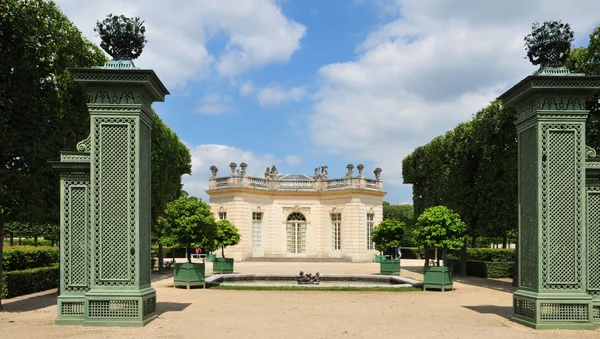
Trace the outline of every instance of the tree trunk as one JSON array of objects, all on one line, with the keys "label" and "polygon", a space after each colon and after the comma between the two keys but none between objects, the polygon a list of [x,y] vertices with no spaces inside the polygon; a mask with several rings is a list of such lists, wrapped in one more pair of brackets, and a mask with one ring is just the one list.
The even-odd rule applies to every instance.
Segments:
[{"label": "tree trunk", "polygon": [[471,246],[472,248],[476,248],[476,243],[477,239],[475,235],[472,236]]},{"label": "tree trunk", "polygon": [[3,279],[3,255],[4,233],[4,216],[2,212],[0,212],[0,312],[4,311],[3,310],[2,303],[2,297],[3,283],[2,285]]},{"label": "tree trunk", "polygon": [[14,245],[14,235],[12,231],[10,234],[10,240],[9,245],[12,246]]},{"label": "tree trunk", "polygon": [[188,246],[186,246],[186,253],[185,251],[186,258],[188,263],[191,263],[190,251],[190,247]]},{"label": "tree trunk", "polygon": [[460,276],[465,277],[467,274],[467,241],[465,237],[463,244],[463,246],[461,249],[460,268]]},{"label": "tree trunk", "polygon": [[440,258],[438,256],[438,248],[435,248],[435,258],[436,264],[439,268],[440,264]]},{"label": "tree trunk", "polygon": [[36,234],[34,237],[34,246],[38,246],[38,237]]},{"label": "tree trunk", "polygon": [[172,248],[172,267],[174,267],[175,263],[175,248]]},{"label": "tree trunk", "polygon": [[226,246],[222,246],[222,257],[225,258],[224,251],[224,247]]},{"label": "tree trunk", "polygon": [[159,270],[163,268],[164,266],[163,250],[163,246],[161,242],[159,242],[158,245],[158,262]]},{"label": "tree trunk", "polygon": [[503,235],[503,239],[502,248],[505,249],[507,248],[507,234],[506,231]]}]

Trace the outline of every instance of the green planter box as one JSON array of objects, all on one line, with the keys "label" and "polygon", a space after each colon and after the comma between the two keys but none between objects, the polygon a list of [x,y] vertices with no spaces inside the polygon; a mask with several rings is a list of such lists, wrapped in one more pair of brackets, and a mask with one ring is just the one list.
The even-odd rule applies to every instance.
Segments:
[{"label": "green planter box", "polygon": [[443,293],[446,290],[452,290],[453,286],[453,279],[452,268],[445,266],[425,266],[424,271],[423,290],[430,288],[440,289]]},{"label": "green planter box", "polygon": [[186,286],[188,289],[192,286],[202,286],[205,288],[205,263],[176,263],[174,266],[174,286]]},{"label": "green planter box", "polygon": [[212,253],[208,253],[210,254],[207,254],[206,259],[207,261],[212,262],[215,260],[216,256],[216,255]]},{"label": "green planter box", "polygon": [[234,259],[232,258],[215,258],[213,262],[213,273],[218,274],[222,274],[233,273],[234,263]]},{"label": "green planter box", "polygon": [[386,261],[386,256],[384,255],[376,255],[375,260],[377,262],[381,262]]},{"label": "green planter box", "polygon": [[400,266],[400,259],[386,259],[388,260],[381,261],[380,264],[380,274],[385,275],[399,275],[401,269]]}]

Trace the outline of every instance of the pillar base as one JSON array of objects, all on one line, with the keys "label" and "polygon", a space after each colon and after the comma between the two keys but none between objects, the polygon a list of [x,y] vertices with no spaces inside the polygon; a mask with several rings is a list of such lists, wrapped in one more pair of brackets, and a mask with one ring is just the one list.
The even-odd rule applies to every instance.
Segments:
[{"label": "pillar base", "polygon": [[86,293],[85,298],[85,315],[82,325],[87,326],[133,327],[139,327],[143,326],[157,317],[156,310],[156,293],[153,288],[150,287],[139,290],[92,290]]},{"label": "pillar base", "polygon": [[581,330],[593,330],[600,327],[600,323],[594,323],[593,313],[594,314],[592,297],[584,292],[576,293],[557,292],[553,293],[544,292],[540,293],[519,289],[513,293],[513,306],[514,314],[511,320],[523,325],[537,329],[558,329]]},{"label": "pillar base", "polygon": [[60,325],[82,325],[84,320],[85,310],[85,298],[83,294],[79,295],[61,295],[57,297],[58,316],[56,320],[55,319],[55,324]]}]

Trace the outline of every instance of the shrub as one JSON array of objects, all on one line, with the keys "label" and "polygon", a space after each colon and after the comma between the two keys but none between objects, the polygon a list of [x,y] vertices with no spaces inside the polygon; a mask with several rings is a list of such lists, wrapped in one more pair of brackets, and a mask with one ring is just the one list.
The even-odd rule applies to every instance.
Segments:
[{"label": "shrub", "polygon": [[10,247],[4,249],[3,265],[4,271],[15,271],[50,266],[59,262],[60,252],[59,247],[46,247],[38,246],[36,247],[22,246]]},{"label": "shrub", "polygon": [[[512,271],[514,263],[513,261],[508,262],[492,261],[487,261],[467,260],[467,275],[485,278],[512,278]],[[451,259],[453,260],[449,260],[452,267],[455,272],[460,271],[460,260]]]},{"label": "shrub", "polygon": [[[35,239],[31,238],[24,238],[26,239],[22,239],[21,244],[24,246],[36,246],[35,241]],[[37,246],[51,246],[53,245],[51,240],[42,239],[38,239],[37,244]]]},{"label": "shrub", "polygon": [[[503,249],[481,248],[467,248],[467,260],[476,261],[504,262],[515,262],[515,249]],[[453,251],[449,256],[450,259],[456,260],[460,259],[460,251]]]},{"label": "shrub", "polygon": [[3,278],[2,299],[14,297],[42,291],[58,287],[60,274],[59,265],[57,264],[50,267],[44,267],[22,270],[7,272],[3,273]]}]

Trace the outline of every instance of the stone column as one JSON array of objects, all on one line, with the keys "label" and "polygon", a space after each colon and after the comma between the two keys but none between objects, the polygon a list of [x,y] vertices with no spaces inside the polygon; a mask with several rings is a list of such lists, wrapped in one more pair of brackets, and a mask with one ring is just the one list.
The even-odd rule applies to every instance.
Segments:
[{"label": "stone column", "polygon": [[70,69],[77,83],[91,91],[88,106],[90,113],[90,164],[91,218],[90,289],[85,294],[85,311],[83,325],[100,326],[141,326],[155,318],[156,294],[150,283],[151,262],[150,249],[151,231],[150,208],[151,128],[153,120],[150,103],[164,100],[167,90],[152,70],[136,69],[131,62],[109,62],[103,67]]},{"label": "stone column", "polygon": [[519,260],[518,290],[513,293],[514,309],[513,321],[536,328],[594,329],[592,296],[587,292],[586,209],[585,164],[585,122],[589,112],[586,108],[586,99],[592,91],[600,89],[600,77],[584,76],[580,74],[572,74],[562,69],[547,69],[524,79],[500,97],[505,106],[515,107],[517,111],[518,152]]}]

